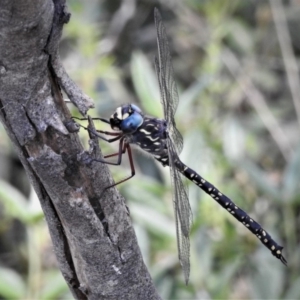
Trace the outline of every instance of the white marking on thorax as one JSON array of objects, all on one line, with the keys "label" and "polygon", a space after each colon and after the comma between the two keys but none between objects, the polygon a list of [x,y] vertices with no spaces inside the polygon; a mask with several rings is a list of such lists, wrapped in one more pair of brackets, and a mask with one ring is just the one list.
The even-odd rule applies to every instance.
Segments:
[{"label": "white marking on thorax", "polygon": [[[138,131],[143,132],[147,135],[151,134],[151,132],[149,132],[144,129],[141,129]],[[149,138],[149,137],[148,136],[148,138]]]},{"label": "white marking on thorax", "polygon": [[129,117],[129,114],[127,113],[125,113],[122,117],[123,120]]},{"label": "white marking on thorax", "polygon": [[[159,137],[155,138],[153,138],[150,136],[145,137],[151,140],[151,141],[155,141],[159,139]],[[141,129],[140,131],[142,131]],[[149,134],[150,134],[150,133],[149,132]]]},{"label": "white marking on thorax", "polygon": [[122,116],[122,107],[119,107],[116,109],[117,117],[120,121],[121,120],[123,119]]}]

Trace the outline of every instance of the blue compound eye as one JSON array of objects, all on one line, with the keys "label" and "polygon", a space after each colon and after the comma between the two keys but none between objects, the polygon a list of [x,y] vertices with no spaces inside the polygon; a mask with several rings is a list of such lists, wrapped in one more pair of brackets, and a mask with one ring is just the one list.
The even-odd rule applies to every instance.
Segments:
[{"label": "blue compound eye", "polygon": [[132,107],[133,111],[140,113],[142,112],[140,108],[134,104],[131,104],[131,109]]},{"label": "blue compound eye", "polygon": [[137,129],[143,122],[143,117],[137,112],[135,112],[130,115],[130,116],[123,120],[121,124],[120,125],[120,129],[125,133],[131,133],[137,130]]}]

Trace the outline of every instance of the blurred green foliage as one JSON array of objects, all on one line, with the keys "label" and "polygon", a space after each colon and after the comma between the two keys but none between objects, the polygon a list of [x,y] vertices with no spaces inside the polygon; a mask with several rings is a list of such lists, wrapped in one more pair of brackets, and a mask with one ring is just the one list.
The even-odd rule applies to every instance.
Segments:
[{"label": "blurred green foliage", "polygon": [[[281,1],[195,0],[178,2],[134,1],[74,1],[67,1],[73,17],[65,27],[61,47],[61,53],[67,71],[83,90],[95,99],[96,109],[89,114],[109,117],[118,105],[131,102],[136,103],[148,114],[163,117],[153,60],[157,50],[153,14],[153,9],[156,5],[161,11],[170,41],[175,75],[180,94],[180,104],[176,115],[178,127],[184,136],[185,144],[181,159],[215,185],[255,219],[284,247],[284,254],[289,264],[285,268],[254,236],[194,185],[189,184],[190,200],[193,211],[193,224],[191,236],[191,271],[190,284],[185,286],[177,255],[175,230],[169,171],[139,152],[135,152],[137,176],[118,187],[128,202],[143,258],[163,299],[300,299],[299,213],[300,209],[300,152],[298,98],[291,90],[300,88],[300,83],[287,62],[296,60],[297,64],[294,68],[298,69],[300,55],[299,20],[300,6],[297,1],[285,1],[283,7]],[[4,131],[0,127],[0,158],[1,162],[0,203],[0,298],[9,299],[72,299],[57,266],[44,220],[33,191],[24,184],[24,178]],[[117,181],[129,174],[129,164],[125,158],[121,167],[110,167]],[[101,144],[104,153],[116,151],[117,145]],[[278,35],[279,29],[288,29],[289,35]],[[87,133],[81,132],[83,142],[87,141]],[[75,108],[71,107],[73,115],[79,115]],[[279,18],[277,13],[282,13],[286,19]],[[287,42],[280,45],[278,37]],[[109,129],[103,123],[98,128]],[[285,52],[289,46],[292,52]]]}]

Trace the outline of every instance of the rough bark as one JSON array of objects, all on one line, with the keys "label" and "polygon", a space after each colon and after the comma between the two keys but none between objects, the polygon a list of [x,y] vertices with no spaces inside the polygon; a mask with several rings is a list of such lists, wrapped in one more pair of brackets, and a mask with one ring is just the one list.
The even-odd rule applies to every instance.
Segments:
[{"label": "rough bark", "polygon": [[[101,196],[104,188],[113,182],[106,165],[98,163],[86,164],[80,160],[83,149],[76,133],[69,133],[65,125],[71,118],[62,98],[61,89],[65,91],[71,100],[84,115],[93,103],[69,78],[60,62],[57,49],[63,25],[70,19],[63,0],[3,0],[0,4],[0,118],[16,150],[41,203],[50,232],[60,269],[75,298],[80,299],[160,299],[144,264],[124,201],[116,189],[111,189]],[[101,155],[97,140],[91,139],[92,155]]]}]

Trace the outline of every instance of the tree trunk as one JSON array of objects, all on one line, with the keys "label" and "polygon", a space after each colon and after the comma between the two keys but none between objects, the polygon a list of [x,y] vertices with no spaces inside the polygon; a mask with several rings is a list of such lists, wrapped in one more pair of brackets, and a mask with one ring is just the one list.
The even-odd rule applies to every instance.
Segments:
[{"label": "tree trunk", "polygon": [[[64,0],[3,0],[0,4],[0,118],[15,148],[41,203],[48,225],[60,269],[75,298],[80,299],[160,299],[144,264],[124,201],[116,189],[110,189],[101,196],[104,188],[113,182],[106,165],[99,163],[85,164],[80,159],[83,149],[76,132],[70,133],[66,127],[70,120],[70,114],[64,103],[61,93],[61,88],[84,115],[93,103],[69,78],[60,63],[57,49],[62,30],[63,24],[68,22],[70,16],[66,9]],[[93,155],[101,156],[97,141],[93,138],[91,142]]]}]

